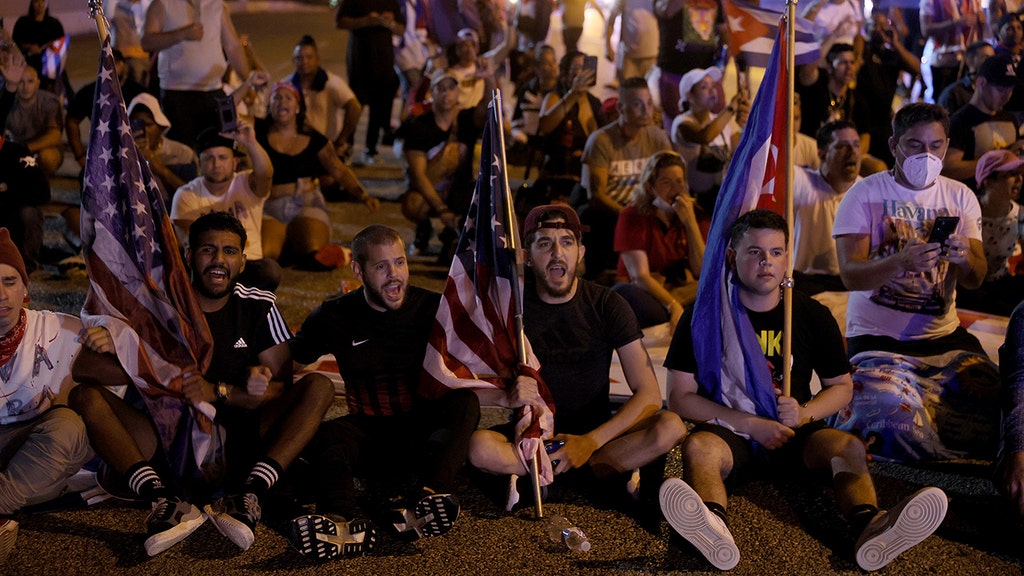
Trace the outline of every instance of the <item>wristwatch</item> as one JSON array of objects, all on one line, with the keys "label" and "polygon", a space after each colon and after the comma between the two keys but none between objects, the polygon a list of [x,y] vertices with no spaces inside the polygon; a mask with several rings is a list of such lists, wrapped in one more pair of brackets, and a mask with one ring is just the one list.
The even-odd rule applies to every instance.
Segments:
[{"label": "wristwatch", "polygon": [[226,402],[229,392],[229,385],[222,382],[218,382],[215,386],[215,393],[218,401]]}]

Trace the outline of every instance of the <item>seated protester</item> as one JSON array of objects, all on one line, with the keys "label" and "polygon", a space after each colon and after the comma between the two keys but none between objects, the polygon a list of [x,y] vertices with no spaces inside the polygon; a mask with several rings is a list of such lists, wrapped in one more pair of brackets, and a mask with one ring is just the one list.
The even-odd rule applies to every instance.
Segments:
[{"label": "seated protester", "polygon": [[935,102],[941,105],[951,116],[970,101],[976,86],[975,82],[981,63],[990,57],[995,55],[995,49],[987,42],[982,40],[973,43],[967,47],[965,54],[966,71],[963,77],[957,82],[946,87]]},{"label": "seated protester", "polygon": [[[156,179],[166,205],[170,206],[173,192],[198,176],[198,163],[196,155],[192,148],[182,143],[167,138],[166,134],[170,128],[170,122],[163,113],[156,98],[149,93],[141,93],[131,100],[127,111],[137,138],[137,148],[145,159]],[[142,127],[141,134],[135,128],[136,123]]]},{"label": "seated protester", "polygon": [[942,174],[949,178],[961,181],[973,190],[977,188],[974,176],[978,159],[987,151],[1006,148],[1020,149],[1024,143],[1016,144],[1019,140],[1019,122],[1015,116],[1004,109],[1013,91],[1016,78],[1010,57],[997,55],[986,60],[981,64],[976,81],[976,89],[969,102],[949,118],[950,140],[947,153],[943,159]]},{"label": "seated protester", "polygon": [[[959,458],[992,458],[998,445],[998,374],[978,340],[960,325],[955,304],[956,287],[976,288],[982,284],[987,268],[981,237],[982,216],[976,195],[963,184],[938,175],[948,142],[948,119],[944,109],[934,104],[909,104],[895,114],[890,146],[898,162],[893,171],[874,174],[855,184],[840,202],[833,227],[842,281],[850,291],[846,315],[846,334],[855,385],[853,401],[833,418],[834,427],[880,439],[868,448],[875,457],[909,461]],[[927,241],[939,215],[958,216],[957,226],[943,243]]]},{"label": "seated protester", "polygon": [[7,116],[6,133],[11,140],[21,143],[35,155],[40,166],[47,178],[52,178],[63,161],[63,154],[60,148],[63,125],[63,106],[59,98],[53,93],[40,89],[40,78],[34,67],[26,66],[18,86],[17,96]]},{"label": "seated protester", "polygon": [[563,56],[559,64],[559,78],[557,87],[544,95],[541,105],[538,129],[541,136],[541,147],[544,157],[540,173],[542,178],[555,183],[555,188],[549,196],[550,200],[561,199],[566,202],[579,184],[582,167],[582,152],[589,136],[607,123],[600,100],[589,92],[589,88],[596,79],[594,71],[583,69],[585,54],[573,51]]},{"label": "seated protester", "polygon": [[1024,306],[1018,305],[1012,313],[1006,332],[1006,340],[999,350],[999,369],[1004,390],[1002,396],[1003,406],[1001,448],[1001,452],[996,468],[995,488],[1008,498],[1014,512],[1019,516],[1024,517],[1024,402],[1022,402],[1022,381],[1024,381]]},{"label": "seated protester", "polygon": [[619,116],[616,120],[594,132],[587,139],[582,158],[581,184],[587,193],[586,203],[578,208],[581,220],[591,229],[583,238],[587,249],[585,277],[596,278],[617,264],[612,242],[618,215],[628,202],[639,183],[642,170],[651,156],[660,151],[671,150],[671,145],[664,131],[653,123],[654,106],[647,83],[643,78],[636,77],[620,83],[618,99],[615,106]]},{"label": "seated protester", "polygon": [[[429,244],[434,232],[431,217],[440,218],[443,229],[439,236],[443,246],[438,261],[446,266],[450,263],[458,237],[458,219],[468,211],[472,193],[472,162],[473,150],[480,136],[489,100],[482,100],[476,109],[460,110],[457,105],[459,84],[457,79],[447,71],[439,71],[431,79],[432,109],[420,115],[407,119],[396,135],[402,141],[401,152],[405,161],[409,189],[401,198],[403,215],[416,225],[414,245],[416,255],[424,256],[429,253]],[[486,86],[493,87],[493,75],[487,75]]]},{"label": "seated protester", "polygon": [[[569,206],[549,205],[533,208],[525,220],[524,247],[532,281],[526,280],[523,301],[525,334],[540,363],[540,375],[550,391],[555,405],[553,441],[564,443],[549,455],[555,477],[565,474],[583,485],[596,487],[599,496],[641,496],[637,489],[647,485],[643,477],[637,487],[632,472],[653,463],[659,482],[664,473],[662,457],[686,434],[686,427],[676,415],[662,410],[659,386],[636,319],[626,302],[608,289],[578,277],[577,272],[585,251],[580,241],[583,229],[579,218]],[[529,474],[507,427],[475,431],[470,444],[470,463],[490,474]],[[509,389],[477,388],[481,405],[509,408],[545,406],[536,379],[521,374]],[[609,397],[609,373],[613,351],[617,354],[632,396],[613,413]]]},{"label": "seated protester", "polygon": [[559,80],[557,63],[554,48],[548,45],[539,45],[534,48],[534,74],[516,89],[515,102],[511,125],[512,144],[523,146],[532,157],[540,146],[540,116],[545,96],[556,89]]},{"label": "seated protester", "polygon": [[825,291],[847,291],[841,280],[838,257],[832,235],[833,223],[840,202],[851,186],[861,179],[859,175],[861,158],[859,134],[853,124],[847,121],[835,121],[827,124],[818,131],[817,147],[822,165],[816,170],[794,168],[793,194],[794,216],[794,287],[810,296]]},{"label": "seated protester", "polygon": [[684,309],[695,300],[705,245],[696,214],[697,206],[688,189],[686,175],[687,164],[674,151],[657,152],[648,160],[632,199],[619,215],[615,232],[615,251],[619,253],[618,282],[612,289],[626,300],[635,313],[641,329],[668,321],[673,332]]},{"label": "seated protester", "polygon": [[316,42],[311,36],[305,35],[297,43],[293,52],[292,60],[295,66],[295,72],[286,78],[299,92],[303,100],[305,126],[325,136],[333,145],[336,155],[341,159],[346,159],[350,155],[353,138],[362,109],[361,105],[349,85],[339,76],[324,69],[321,64]]},{"label": "seated protester", "polygon": [[[91,118],[95,98],[96,82],[92,82],[80,88],[71,99],[68,105],[64,121],[64,126],[69,146],[77,163],[84,169],[86,158],[86,146],[83,142],[81,127],[83,120]],[[130,71],[121,52],[115,49],[113,53],[116,70],[124,101],[129,104],[136,96],[145,91],[143,87],[130,77]],[[84,138],[88,141],[88,134]]]},{"label": "seated protester", "polygon": [[722,86],[722,71],[718,68],[712,67],[707,69],[693,69],[682,76],[679,87],[680,98],[679,107],[687,110],[673,120],[670,134],[674,147],[684,159],[689,169],[687,175],[690,190],[706,213],[711,214],[723,179],[746,122],[749,106],[745,98],[737,93],[723,110],[721,105],[724,94]]},{"label": "seated protester", "polygon": [[485,78],[493,75],[498,63],[505,59],[500,53],[507,51],[503,46],[489,52],[481,53],[479,35],[473,28],[464,28],[458,31],[456,42],[447,48],[448,62],[447,70],[459,83],[458,109],[473,109],[482,101],[490,102],[490,95],[485,86]]},{"label": "seated protester", "polygon": [[430,401],[417,391],[429,336],[441,295],[408,285],[409,273],[404,242],[397,231],[381,225],[371,225],[358,233],[352,243],[353,255],[352,270],[363,285],[357,290],[325,300],[305,321],[290,345],[295,362],[312,363],[325,354],[333,354],[344,381],[348,415],[322,423],[304,456],[314,467],[318,480],[314,488],[316,514],[293,519],[289,539],[302,555],[322,559],[364,552],[375,544],[376,527],[364,518],[382,504],[371,502],[359,505],[354,481],[356,474],[398,497],[387,504],[395,508],[394,528],[413,537],[434,536],[449,531],[459,516],[458,498],[452,494],[456,473],[466,460],[470,436],[478,425],[480,410],[476,395],[468,390],[452,390]]},{"label": "seated protester", "polygon": [[11,239],[20,252],[29,272],[35,271],[39,264],[38,260],[43,244],[43,216],[39,207],[50,200],[50,186],[28,149],[18,143],[9,141],[0,136],[0,225],[8,230]]},{"label": "seated protester", "polygon": [[0,384],[0,450],[4,457],[0,465],[0,564],[4,563],[15,545],[19,527],[15,516],[22,508],[54,499],[66,493],[68,481],[92,455],[82,420],[76,413],[65,406],[67,395],[72,386],[71,365],[80,348],[78,341],[83,326],[79,318],[65,314],[24,308],[29,299],[28,278],[23,260],[5,228],[0,228],[0,278],[3,306],[0,310],[0,331],[4,344],[0,352],[0,367],[5,375]]},{"label": "seated protester", "polygon": [[[251,125],[242,122],[237,133],[228,134],[229,138],[220,135],[215,127],[201,132],[195,148],[200,162],[200,175],[177,190],[171,202],[170,217],[180,242],[191,237],[190,228],[193,222],[201,216],[210,212],[227,212],[239,220],[246,230],[247,242],[244,246],[246,264],[239,281],[248,286],[272,292],[280,283],[282,270],[276,260],[265,257],[261,237],[264,201],[270,192],[273,168],[266,153],[256,140]],[[241,142],[245,147],[253,169],[237,172],[238,158],[234,148],[234,141]]]},{"label": "seated protester", "polygon": [[379,209],[379,201],[368,193],[351,170],[340,161],[332,146],[321,133],[305,128],[302,112],[302,99],[292,83],[280,82],[271,87],[269,114],[267,120],[257,120],[255,136],[273,164],[273,185],[265,205],[262,236],[265,258],[280,259],[284,254],[293,259],[296,265],[304,269],[321,271],[332,270],[348,262],[348,255],[339,245],[331,244],[331,224],[318,178],[328,174],[347,191],[353,195],[373,213]]},{"label": "seated protester", "polygon": [[[73,392],[69,404],[83,417],[94,449],[114,473],[116,488],[155,505],[147,520],[146,554],[154,556],[186,538],[208,518],[220,532],[243,551],[252,545],[261,515],[260,503],[314,434],[333,399],[333,384],[321,374],[310,374],[293,383],[287,340],[292,336],[275,304],[274,294],[237,284],[238,275],[245,264],[246,231],[238,220],[224,212],[214,212],[198,218],[191,227],[186,257],[192,272],[192,290],[210,328],[213,346],[212,359],[205,373],[182,373],[181,396],[164,396],[140,410],[132,400],[152,398],[135,387],[134,375],[127,373],[111,351],[111,343],[125,339],[119,332],[131,329],[104,318],[113,333],[104,328],[92,328],[83,338],[84,349],[73,371],[81,383]],[[202,407],[207,414],[212,404],[215,410],[214,424],[220,432],[212,435],[207,462],[193,462],[191,441],[183,452],[157,449],[183,439],[163,436],[189,433],[156,426],[158,422],[177,421],[181,414]],[[107,386],[129,385],[125,400],[115,395]],[[227,494],[203,506],[217,494]]]},{"label": "seated protester", "polygon": [[12,32],[12,38],[26,59],[29,66],[37,71],[37,75],[40,80],[42,89],[57,94],[62,94],[67,86],[57,85],[61,82],[66,83],[66,72],[61,79],[44,74],[44,56],[51,45],[65,36],[65,31],[61,22],[49,13],[48,0],[29,0],[27,13],[15,21]]},{"label": "seated protester", "polygon": [[998,41],[995,46],[996,55],[1004,55],[1011,59],[1018,77],[1014,87],[1014,91],[1006,105],[1005,109],[1018,115],[1024,112],[1024,79],[1019,78],[1021,70],[1020,62],[1024,53],[1024,25],[1021,21],[1019,12],[1007,14],[997,20],[993,30]]},{"label": "seated protester", "polygon": [[1012,270],[1008,261],[1011,256],[1021,255],[1021,242],[1024,235],[1024,212],[1018,202],[1021,186],[1024,181],[1024,160],[1009,150],[994,150],[984,154],[977,163],[976,179],[979,183],[978,198],[982,213],[981,224],[982,242],[987,264],[985,280],[979,288],[972,290],[962,288],[957,290],[957,306],[964,309],[1004,316],[1009,316],[1024,297],[1024,275],[1017,275],[1018,270]]},{"label": "seated protester", "polygon": [[[669,409],[697,425],[681,444],[684,480],[667,478],[660,488],[661,507],[671,526],[717,568],[728,571],[737,565],[741,556],[727,524],[727,480],[732,485],[748,468],[760,464],[784,480],[791,474],[824,471],[831,476],[839,511],[846,519],[856,540],[854,555],[859,568],[868,571],[878,570],[938,529],[947,511],[947,496],[934,486],[919,491],[888,511],[880,512],[863,444],[856,436],[827,427],[825,420],[848,404],[854,386],[840,331],[829,310],[805,294],[794,292],[792,311],[792,379],[790,395],[782,395],[777,385],[783,380],[781,347],[770,344],[781,340],[785,327],[781,288],[786,268],[788,227],[782,216],[767,210],[755,210],[738,217],[731,229],[727,254],[729,285],[746,311],[745,328],[761,342],[764,365],[760,381],[749,382],[732,378],[718,368],[699,367],[693,339],[700,336],[700,326],[692,326],[694,308],[688,309],[674,335],[666,359]],[[822,390],[812,396],[810,384],[813,371],[821,378]],[[703,375],[718,370],[722,374],[717,382],[708,381]],[[723,350],[741,345],[722,342]]]}]

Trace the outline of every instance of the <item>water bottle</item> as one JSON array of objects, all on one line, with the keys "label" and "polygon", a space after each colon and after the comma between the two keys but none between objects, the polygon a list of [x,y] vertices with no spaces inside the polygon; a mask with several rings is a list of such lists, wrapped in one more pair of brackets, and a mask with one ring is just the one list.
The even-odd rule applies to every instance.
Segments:
[{"label": "water bottle", "polygon": [[571,522],[563,516],[551,516],[548,528],[548,534],[550,541],[563,543],[568,549],[577,552],[587,552],[591,549],[591,545],[585,533],[577,527],[573,526]]}]

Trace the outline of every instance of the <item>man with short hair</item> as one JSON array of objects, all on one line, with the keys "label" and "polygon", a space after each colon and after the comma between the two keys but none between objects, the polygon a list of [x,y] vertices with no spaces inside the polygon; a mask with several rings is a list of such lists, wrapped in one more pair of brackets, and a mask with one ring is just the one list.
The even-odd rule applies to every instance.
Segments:
[{"label": "man with short hair", "polygon": [[957,82],[946,87],[938,97],[936,103],[944,107],[950,115],[955,113],[969,102],[975,90],[975,83],[981,63],[995,54],[995,49],[987,42],[982,39],[968,46],[965,52],[965,60],[966,68],[964,76]]},{"label": "man with short hair", "polygon": [[[137,148],[145,159],[158,184],[166,206],[170,205],[174,191],[196,177],[198,170],[197,156],[192,148],[182,143],[165,137],[170,128],[170,121],[163,113],[156,98],[149,93],[140,93],[130,101],[127,111],[134,135],[137,139]],[[141,127],[141,135],[137,129],[137,126]]]},{"label": "man with short hair", "polygon": [[357,501],[354,479],[358,472],[377,484],[405,482],[406,487],[387,486],[386,490],[399,495],[389,503],[394,517],[389,520],[399,532],[414,537],[439,535],[451,529],[459,514],[458,500],[453,494],[455,474],[466,460],[470,436],[476,428],[481,414],[476,394],[469,390],[451,390],[429,401],[418,389],[428,338],[441,296],[409,284],[409,272],[404,243],[397,231],[381,225],[371,225],[357,234],[352,243],[352,268],[363,287],[328,299],[309,315],[290,345],[296,363],[310,364],[325,354],[333,354],[345,384],[348,415],[323,423],[305,454],[317,469],[318,482],[315,488],[316,514],[293,519],[289,539],[303,555],[323,559],[365,552],[375,544],[376,530]]},{"label": "man with short hair", "polygon": [[[948,119],[943,107],[927,104],[909,104],[895,114],[890,147],[898,163],[892,171],[875,174],[856,183],[840,202],[833,227],[842,281],[850,291],[846,315],[846,334],[856,385],[852,403],[838,414],[834,423],[838,428],[865,434],[878,432],[880,437],[869,449],[874,453],[898,460],[945,459],[967,456],[982,458],[994,456],[998,440],[997,371],[976,338],[960,325],[955,304],[956,287],[977,288],[984,279],[987,266],[981,240],[981,211],[976,195],[964,184],[938,175],[948,146]],[[954,231],[946,240],[929,238],[940,216],[956,216]]]},{"label": "man with short hair", "polygon": [[591,231],[583,236],[588,251],[586,276],[591,279],[618,262],[611,246],[618,214],[629,201],[640,180],[642,170],[647,161],[654,153],[673,149],[668,137],[662,128],[653,124],[654,106],[647,83],[642,77],[632,77],[621,82],[616,106],[619,115],[617,120],[592,133],[588,138],[583,151],[581,182],[587,193],[588,202],[578,210],[583,223],[589,225]]},{"label": "man with short hair", "polygon": [[[189,229],[193,221],[203,214],[214,211],[226,211],[239,220],[246,230],[248,243],[244,246],[247,260],[246,268],[241,283],[269,291],[275,290],[281,279],[281,267],[274,259],[264,258],[261,239],[264,203],[271,191],[273,170],[269,156],[256,140],[252,125],[242,122],[237,133],[222,135],[214,127],[203,130],[196,142],[196,152],[199,158],[200,175],[178,189],[171,202],[170,216],[180,239],[190,238]],[[245,146],[253,169],[237,172],[238,160],[234,147],[236,140]]]},{"label": "man with short hair", "polygon": [[[112,338],[101,328],[82,337],[89,350],[75,366],[75,375],[83,383],[72,392],[71,405],[83,417],[94,449],[135,497],[152,502],[155,508],[147,519],[146,553],[154,556],[182,540],[209,518],[223,535],[244,550],[252,545],[261,513],[259,504],[313,436],[333,399],[333,384],[323,375],[311,374],[291,383],[291,359],[287,342],[291,335],[275,303],[274,294],[236,283],[245,261],[246,230],[236,218],[225,212],[212,212],[197,219],[191,226],[186,258],[191,269],[193,291],[209,327],[213,342],[213,357],[205,374],[183,373],[180,406],[167,406],[168,410],[215,406],[214,424],[219,429],[209,450],[217,462],[196,463],[197,471],[187,462],[168,461],[172,457],[156,447],[163,441],[152,415],[132,406],[131,397],[138,397],[131,377],[109,353]],[[106,386],[129,384],[129,401],[116,396]],[[193,502],[227,492],[200,510]]]},{"label": "man with short hair", "polygon": [[332,143],[339,158],[346,159],[351,151],[352,140],[362,109],[361,104],[348,84],[340,77],[322,67],[316,42],[311,36],[305,35],[296,43],[291,60],[295,66],[295,72],[285,79],[294,85],[302,97],[305,105],[305,124],[328,138]]},{"label": "man with short hair", "polygon": [[[639,496],[627,479],[634,470],[650,464],[668,452],[686,433],[686,427],[676,415],[662,410],[660,390],[636,318],[626,301],[609,289],[585,280],[576,275],[586,249],[581,243],[582,227],[579,217],[568,205],[547,205],[532,209],[524,224],[524,249],[533,281],[526,284],[523,300],[524,331],[541,365],[540,375],[550,390],[555,406],[554,435],[553,439],[564,444],[549,455],[556,475],[583,468],[604,487]],[[470,462],[489,474],[529,474],[511,439],[501,430],[480,430],[474,433],[470,450]],[[482,405],[515,408],[528,405],[540,407],[544,404],[535,379],[521,374],[508,390],[476,389]],[[618,356],[631,396],[612,414],[609,373],[613,351]]]},{"label": "man with short hair", "polygon": [[942,175],[963,182],[973,189],[977,187],[974,177],[977,161],[984,153],[996,149],[1017,148],[1019,122],[1014,115],[1004,109],[1013,92],[1017,79],[1012,60],[1007,56],[998,54],[981,63],[976,80],[976,88],[968,104],[949,117],[950,140],[948,150],[943,160]]},{"label": "man with short hair", "polygon": [[17,97],[7,116],[6,131],[12,141],[19,142],[31,151],[47,178],[53,177],[63,160],[63,154],[60,148],[63,125],[63,106],[60,100],[54,93],[40,89],[40,77],[35,68],[26,65],[18,86]]},{"label": "man with short hair", "polygon": [[846,291],[839,276],[839,265],[831,230],[839,203],[849,188],[860,179],[860,160],[859,133],[850,121],[834,121],[823,126],[817,133],[817,147],[821,165],[817,170],[805,169],[794,169],[793,195],[794,213],[794,275],[796,288],[810,295],[825,291]]},{"label": "man with short hair", "polygon": [[0,228],[0,375],[0,483],[0,566],[4,563],[14,547],[19,525],[14,516],[21,508],[60,497],[67,488],[67,482],[92,455],[82,420],[77,414],[63,405],[72,386],[71,365],[80,348],[78,341],[83,326],[78,316],[28,309],[28,276],[24,262],[6,228]]},{"label": "man with short hair", "polygon": [[[740,553],[726,523],[727,481],[735,481],[755,459],[777,474],[818,471],[830,472],[838,506],[857,538],[854,553],[858,565],[866,571],[878,570],[938,529],[947,509],[946,495],[937,488],[925,488],[886,512],[880,512],[863,444],[856,436],[827,427],[824,420],[848,404],[854,387],[839,328],[827,309],[805,294],[794,293],[792,308],[792,358],[784,362],[781,345],[785,323],[781,287],[786,267],[788,227],[782,216],[767,210],[754,210],[739,217],[732,226],[726,256],[731,284],[761,347],[774,390],[754,390],[755,382],[731,381],[723,374],[721,383],[698,382],[692,330],[693,308],[687,310],[674,335],[666,358],[669,409],[698,424],[681,444],[684,479],[667,478],[660,489],[661,508],[673,528],[719,569],[730,570],[739,562]],[[782,396],[779,387],[787,363],[792,375],[791,393]],[[812,371],[821,378],[822,390],[812,395],[810,385]],[[763,397],[776,399],[766,406]]]},{"label": "man with short hair", "polygon": [[865,130],[872,125],[872,112],[868,100],[858,97],[857,93],[852,87],[856,79],[859,65],[854,46],[844,43],[836,43],[831,46],[824,58],[826,66],[824,70],[812,65],[802,66],[795,89],[801,95],[801,132],[815,138],[819,129],[827,123],[838,120],[851,121],[861,132],[861,151],[866,154],[870,147],[870,136]]}]

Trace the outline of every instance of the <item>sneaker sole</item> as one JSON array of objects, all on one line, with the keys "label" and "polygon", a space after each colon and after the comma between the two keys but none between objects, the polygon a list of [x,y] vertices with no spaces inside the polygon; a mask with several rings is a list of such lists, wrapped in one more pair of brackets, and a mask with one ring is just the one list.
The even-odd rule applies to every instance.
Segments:
[{"label": "sneaker sole", "polygon": [[659,490],[659,499],[662,512],[674,530],[689,542],[715,567],[722,570],[730,570],[738,564],[740,557],[739,550],[734,542],[725,537],[708,522],[703,502],[695,491],[681,479],[671,478],[663,483]]},{"label": "sneaker sole", "polygon": [[155,534],[147,538],[144,544],[147,555],[154,556],[168,549],[183,540],[200,527],[206,521],[206,516],[200,513],[195,518],[183,520],[173,528],[169,530]]},{"label": "sneaker sole", "polygon": [[219,532],[237,546],[243,550],[248,550],[254,542],[255,537],[254,530],[250,529],[248,525],[225,514],[218,514],[214,512],[211,505],[207,504],[204,508],[204,512]]},{"label": "sneaker sole", "polygon": [[317,515],[307,515],[292,520],[289,538],[292,545],[304,556],[325,560],[345,556],[361,554],[374,548],[377,540],[377,530],[369,521],[359,520],[347,523],[347,533],[338,534],[338,524],[326,517]]},{"label": "sneaker sole", "polygon": [[0,567],[4,564],[14,548],[16,543],[19,530],[19,524],[15,521],[11,520],[4,525],[5,526],[0,532]]},{"label": "sneaker sole", "polygon": [[891,528],[865,541],[856,551],[856,562],[863,570],[870,571],[877,570],[885,566],[902,553],[921,542],[937,530],[944,518],[948,507],[948,501],[943,491],[933,486],[921,490],[914,494],[902,509],[897,512],[897,517]]},{"label": "sneaker sole", "polygon": [[451,529],[459,516],[460,508],[458,501],[455,496],[448,494],[434,494],[420,499],[413,510],[404,510],[396,511],[402,518],[401,522],[394,523],[395,529],[401,534],[412,535],[414,539],[437,536],[447,532]]}]

